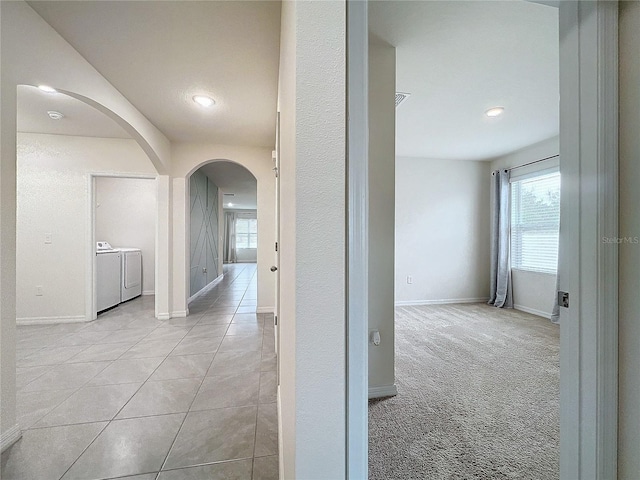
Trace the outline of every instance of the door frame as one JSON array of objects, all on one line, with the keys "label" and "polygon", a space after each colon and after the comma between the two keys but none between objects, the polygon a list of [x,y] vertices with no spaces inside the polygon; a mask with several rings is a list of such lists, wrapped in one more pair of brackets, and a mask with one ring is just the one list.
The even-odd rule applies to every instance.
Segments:
[{"label": "door frame", "polygon": [[561,224],[559,272],[559,289],[570,293],[570,308],[560,308],[560,479],[588,478],[613,480],[617,477],[618,367],[618,243],[608,243],[603,239],[618,237],[618,1],[560,1],[560,165],[562,177]]},{"label": "door frame", "polygon": [[[102,177],[127,179],[145,179],[157,181],[159,175],[147,174],[124,173],[110,172],[93,172],[88,174],[88,190],[87,215],[90,220],[87,225],[86,237],[90,242],[86,263],[87,269],[85,292],[86,298],[85,303],[86,307],[85,314],[86,321],[96,320],[97,316],[96,308],[97,302],[97,297],[96,284],[97,280],[96,263],[96,236],[95,232],[96,220],[96,179]],[[156,271],[158,268],[158,236],[159,229],[158,206],[159,197],[157,194],[156,203],[156,212],[154,212],[155,224],[155,255],[154,262]],[[154,300],[157,306],[158,299],[157,290],[157,284],[154,285],[155,295]]]},{"label": "door frame", "polygon": [[346,164],[347,206],[346,299],[346,384],[346,469],[346,478],[359,479],[368,478],[368,302],[368,252],[369,220],[368,152],[369,146],[368,121],[368,43],[369,39],[368,24],[368,0],[347,0],[347,153]]},{"label": "door frame", "polygon": [[[561,380],[560,393],[560,479],[588,478],[613,480],[617,478],[618,326],[618,243],[606,243],[602,238],[618,236],[618,42],[618,1],[558,1],[540,0],[536,2],[559,8],[560,34],[560,148],[563,195],[561,203],[561,229],[559,275],[560,290],[570,292],[570,308],[561,308],[560,359]],[[347,0],[348,147],[347,185],[348,191],[347,228],[348,235],[347,270],[347,337],[346,388],[347,416],[346,420],[347,478],[365,478],[368,466],[367,403],[367,340],[366,317],[367,239],[362,233],[367,231],[368,91],[366,80],[368,72],[368,0]]]}]

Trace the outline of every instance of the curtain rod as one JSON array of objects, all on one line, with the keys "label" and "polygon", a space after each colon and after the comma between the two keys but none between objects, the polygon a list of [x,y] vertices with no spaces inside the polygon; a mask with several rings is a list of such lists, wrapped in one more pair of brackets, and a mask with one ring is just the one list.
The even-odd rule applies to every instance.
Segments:
[{"label": "curtain rod", "polygon": [[548,157],[520,165],[518,166],[512,167],[506,170],[511,170],[524,167],[527,166],[544,161],[559,157],[559,155],[554,155]]},{"label": "curtain rod", "polygon": [[[548,160],[559,157],[560,155],[558,154],[556,155],[555,155],[544,158],[530,162],[517,166],[509,168],[502,168],[496,171],[499,171],[504,170],[505,172],[520,168],[521,168],[534,164]],[[491,173],[494,175],[495,171]]]}]

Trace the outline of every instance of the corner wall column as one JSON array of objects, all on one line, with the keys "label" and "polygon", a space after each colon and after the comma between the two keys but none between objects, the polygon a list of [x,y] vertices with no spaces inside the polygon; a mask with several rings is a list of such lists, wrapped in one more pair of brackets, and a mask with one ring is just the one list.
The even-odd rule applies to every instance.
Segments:
[{"label": "corner wall column", "polygon": [[186,317],[188,314],[188,303],[189,291],[188,286],[189,246],[188,220],[190,216],[188,201],[188,178],[181,177],[172,179],[173,190],[172,195],[172,201],[173,223],[172,227],[173,243],[173,257],[172,262],[173,266],[172,313],[172,317]]},{"label": "corner wall column", "polygon": [[171,178],[167,175],[159,175],[157,178],[157,215],[156,238],[156,260],[155,283],[156,287],[155,310],[156,319],[165,320],[171,317],[171,289],[172,284],[171,265],[172,253],[171,228],[172,224],[171,217]]}]

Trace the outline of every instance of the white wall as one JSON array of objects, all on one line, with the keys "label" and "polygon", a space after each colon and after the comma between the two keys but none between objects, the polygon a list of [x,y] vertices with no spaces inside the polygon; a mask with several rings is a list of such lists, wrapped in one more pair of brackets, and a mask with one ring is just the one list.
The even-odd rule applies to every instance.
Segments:
[{"label": "white wall", "polygon": [[280,319],[281,333],[279,402],[281,409],[281,479],[345,479],[346,438],[345,320],[345,221],[346,215],[345,182],[346,120],[345,116],[346,64],[346,6],[344,1],[320,2],[299,2],[285,1],[282,6],[281,47],[278,108],[281,113],[281,208]]},{"label": "white wall", "polygon": [[[16,204],[16,87],[21,84],[35,85],[47,84],[64,91],[73,92],[94,103],[96,107],[118,121],[143,147],[160,172],[167,174],[170,153],[169,140],[139,112],[76,51],[23,1],[0,2],[0,43],[2,43],[0,101],[0,353],[0,437],[3,446],[16,438],[15,381],[16,268],[16,233],[15,226]],[[157,256],[163,273],[168,273],[170,245],[168,216],[161,216],[158,230],[159,244],[163,247]],[[156,297],[156,304],[165,309],[169,298],[169,277],[165,274],[160,298]],[[169,189],[163,189],[160,204],[169,203]]]},{"label": "white wall", "polygon": [[[77,320],[86,319],[87,310],[86,297],[87,286],[91,284],[89,276],[88,259],[95,248],[91,240],[90,203],[90,173],[133,174],[155,175],[154,166],[134,140],[18,133],[17,176],[17,253],[16,257],[17,321],[45,321],[57,319]],[[35,286],[42,286],[43,296],[35,296]],[[51,244],[45,244],[45,234],[51,234]],[[155,239],[155,221],[151,227],[151,238]]]},{"label": "white wall", "polygon": [[[452,303],[488,300],[489,292],[490,169],[488,162],[425,159],[398,157],[396,161],[396,304]],[[406,279],[411,276],[411,285]]]},{"label": "white wall", "polygon": [[[513,270],[513,291],[514,307],[521,310],[548,318],[551,317],[555,297],[556,283],[556,275],[536,272]],[[494,159],[491,163],[491,170],[514,167],[557,155],[559,154],[559,136],[547,140],[504,156]],[[544,163],[545,167],[558,165],[558,158]],[[533,171],[537,168],[541,168],[541,164],[527,167],[527,171]],[[524,173],[525,169],[518,172]]]},{"label": "white wall", "polygon": [[157,193],[155,180],[149,179],[106,177],[97,177],[95,184],[95,235],[96,241],[107,241],[114,247],[121,247],[140,248],[142,252],[142,290],[144,295],[154,294],[155,288],[155,245]]},{"label": "white wall", "polygon": [[[640,457],[639,453],[640,437],[640,377],[637,370],[640,363],[640,296],[637,289],[640,284],[640,244],[622,243],[619,247],[619,394],[618,479],[623,480],[636,480],[640,471]],[[620,72],[619,82],[620,142],[620,205],[620,237],[640,237],[640,216],[637,209],[640,204],[640,137],[637,130],[640,123],[640,47],[640,2],[626,1],[620,4],[619,38]]]},{"label": "white wall", "polygon": [[368,369],[369,391],[370,398],[392,395],[397,392],[395,385],[395,364],[394,271],[395,187],[395,104],[396,52],[394,47],[388,45],[369,42],[369,236],[369,262],[368,266],[369,310],[369,331],[379,330],[381,341],[379,346],[369,343]]},{"label": "white wall", "polygon": [[182,247],[185,243],[186,229],[185,216],[188,211],[186,195],[185,178],[202,165],[214,160],[230,161],[240,164],[252,173],[257,181],[258,250],[257,261],[257,271],[258,293],[257,306],[259,312],[265,313],[274,312],[275,290],[275,276],[270,270],[274,260],[275,230],[275,176],[273,171],[272,148],[241,147],[212,144],[183,144],[177,143],[172,145],[173,207],[173,312],[186,312],[186,300],[189,296],[186,290],[188,267],[188,253]]}]

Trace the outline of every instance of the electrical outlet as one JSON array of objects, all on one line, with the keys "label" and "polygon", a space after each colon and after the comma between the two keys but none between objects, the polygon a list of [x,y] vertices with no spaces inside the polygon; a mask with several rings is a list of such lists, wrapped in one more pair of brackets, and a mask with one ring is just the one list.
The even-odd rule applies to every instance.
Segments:
[{"label": "electrical outlet", "polygon": [[38,296],[43,296],[43,291],[42,286],[36,286],[36,291],[35,295]]},{"label": "electrical outlet", "polygon": [[44,243],[47,244],[52,244],[52,234],[50,233],[45,233]]},{"label": "electrical outlet", "polygon": [[412,276],[407,276],[406,279],[407,284],[411,284],[413,283],[413,279]]}]

